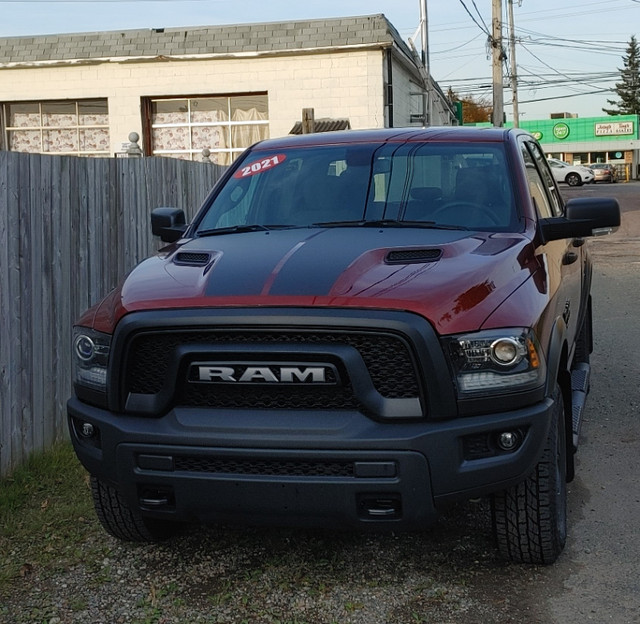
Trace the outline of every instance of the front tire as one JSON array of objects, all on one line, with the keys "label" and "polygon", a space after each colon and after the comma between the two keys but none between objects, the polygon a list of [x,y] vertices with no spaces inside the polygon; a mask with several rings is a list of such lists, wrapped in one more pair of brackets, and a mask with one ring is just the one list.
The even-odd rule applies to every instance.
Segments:
[{"label": "front tire", "polygon": [[575,173],[571,173],[566,176],[566,181],[569,186],[579,186],[582,184],[582,180],[580,176]]},{"label": "front tire", "polygon": [[566,486],[567,464],[566,435],[563,398],[560,388],[556,385],[552,419],[543,455],[530,476],[522,482],[492,496],[492,521],[498,548],[501,556],[515,563],[550,564],[556,560],[564,548],[567,532],[567,490]]},{"label": "front tire", "polygon": [[105,530],[110,534],[120,540],[134,542],[155,542],[167,539],[176,533],[179,528],[178,524],[154,519],[146,518],[129,506],[118,490],[104,483],[95,477],[91,475],[91,488],[95,510],[99,520]]}]

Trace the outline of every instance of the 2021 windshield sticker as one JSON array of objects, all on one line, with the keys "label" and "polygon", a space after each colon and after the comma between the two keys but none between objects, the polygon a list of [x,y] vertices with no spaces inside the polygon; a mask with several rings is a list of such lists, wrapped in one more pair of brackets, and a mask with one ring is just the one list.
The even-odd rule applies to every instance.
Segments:
[{"label": "2021 windshield sticker", "polygon": [[240,167],[234,174],[234,178],[246,178],[266,171],[280,164],[286,160],[286,154],[278,154],[273,156],[255,161],[245,166]]}]

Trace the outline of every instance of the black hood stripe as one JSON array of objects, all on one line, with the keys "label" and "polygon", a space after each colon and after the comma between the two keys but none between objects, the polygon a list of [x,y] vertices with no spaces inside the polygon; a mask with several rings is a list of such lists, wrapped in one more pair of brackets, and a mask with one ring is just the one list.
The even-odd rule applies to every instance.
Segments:
[{"label": "black hood stripe", "polygon": [[204,247],[220,255],[210,272],[205,294],[209,296],[254,296],[263,295],[286,296],[326,296],[346,269],[365,253],[373,249],[445,244],[461,237],[460,232],[395,229],[359,228],[338,228],[316,229],[297,228],[297,229],[226,235],[197,240],[199,251]]}]

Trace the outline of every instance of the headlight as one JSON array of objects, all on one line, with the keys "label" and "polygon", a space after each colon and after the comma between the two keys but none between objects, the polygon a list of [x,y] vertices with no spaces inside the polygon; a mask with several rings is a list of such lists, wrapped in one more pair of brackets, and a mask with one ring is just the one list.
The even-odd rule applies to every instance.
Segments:
[{"label": "headlight", "polygon": [[543,384],[546,376],[546,367],[543,355],[533,331],[525,328],[506,328],[508,329],[490,330],[444,338],[445,351],[451,362],[460,399],[513,392],[520,392],[537,388]]},{"label": "headlight", "polygon": [[107,370],[110,348],[111,336],[85,327],[74,327],[73,334],[73,361],[74,365],[73,380],[75,384],[101,392],[106,392]]}]

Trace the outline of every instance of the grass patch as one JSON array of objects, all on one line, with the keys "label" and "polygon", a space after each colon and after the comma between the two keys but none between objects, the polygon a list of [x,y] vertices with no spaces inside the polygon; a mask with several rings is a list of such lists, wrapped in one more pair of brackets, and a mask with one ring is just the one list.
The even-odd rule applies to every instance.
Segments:
[{"label": "grass patch", "polygon": [[9,477],[0,480],[0,595],[8,589],[14,579],[53,569],[65,569],[84,560],[86,553],[85,545],[89,536],[97,534],[100,530],[94,516],[87,475],[75,456],[71,444],[66,442],[56,445],[47,452],[35,454]]}]

